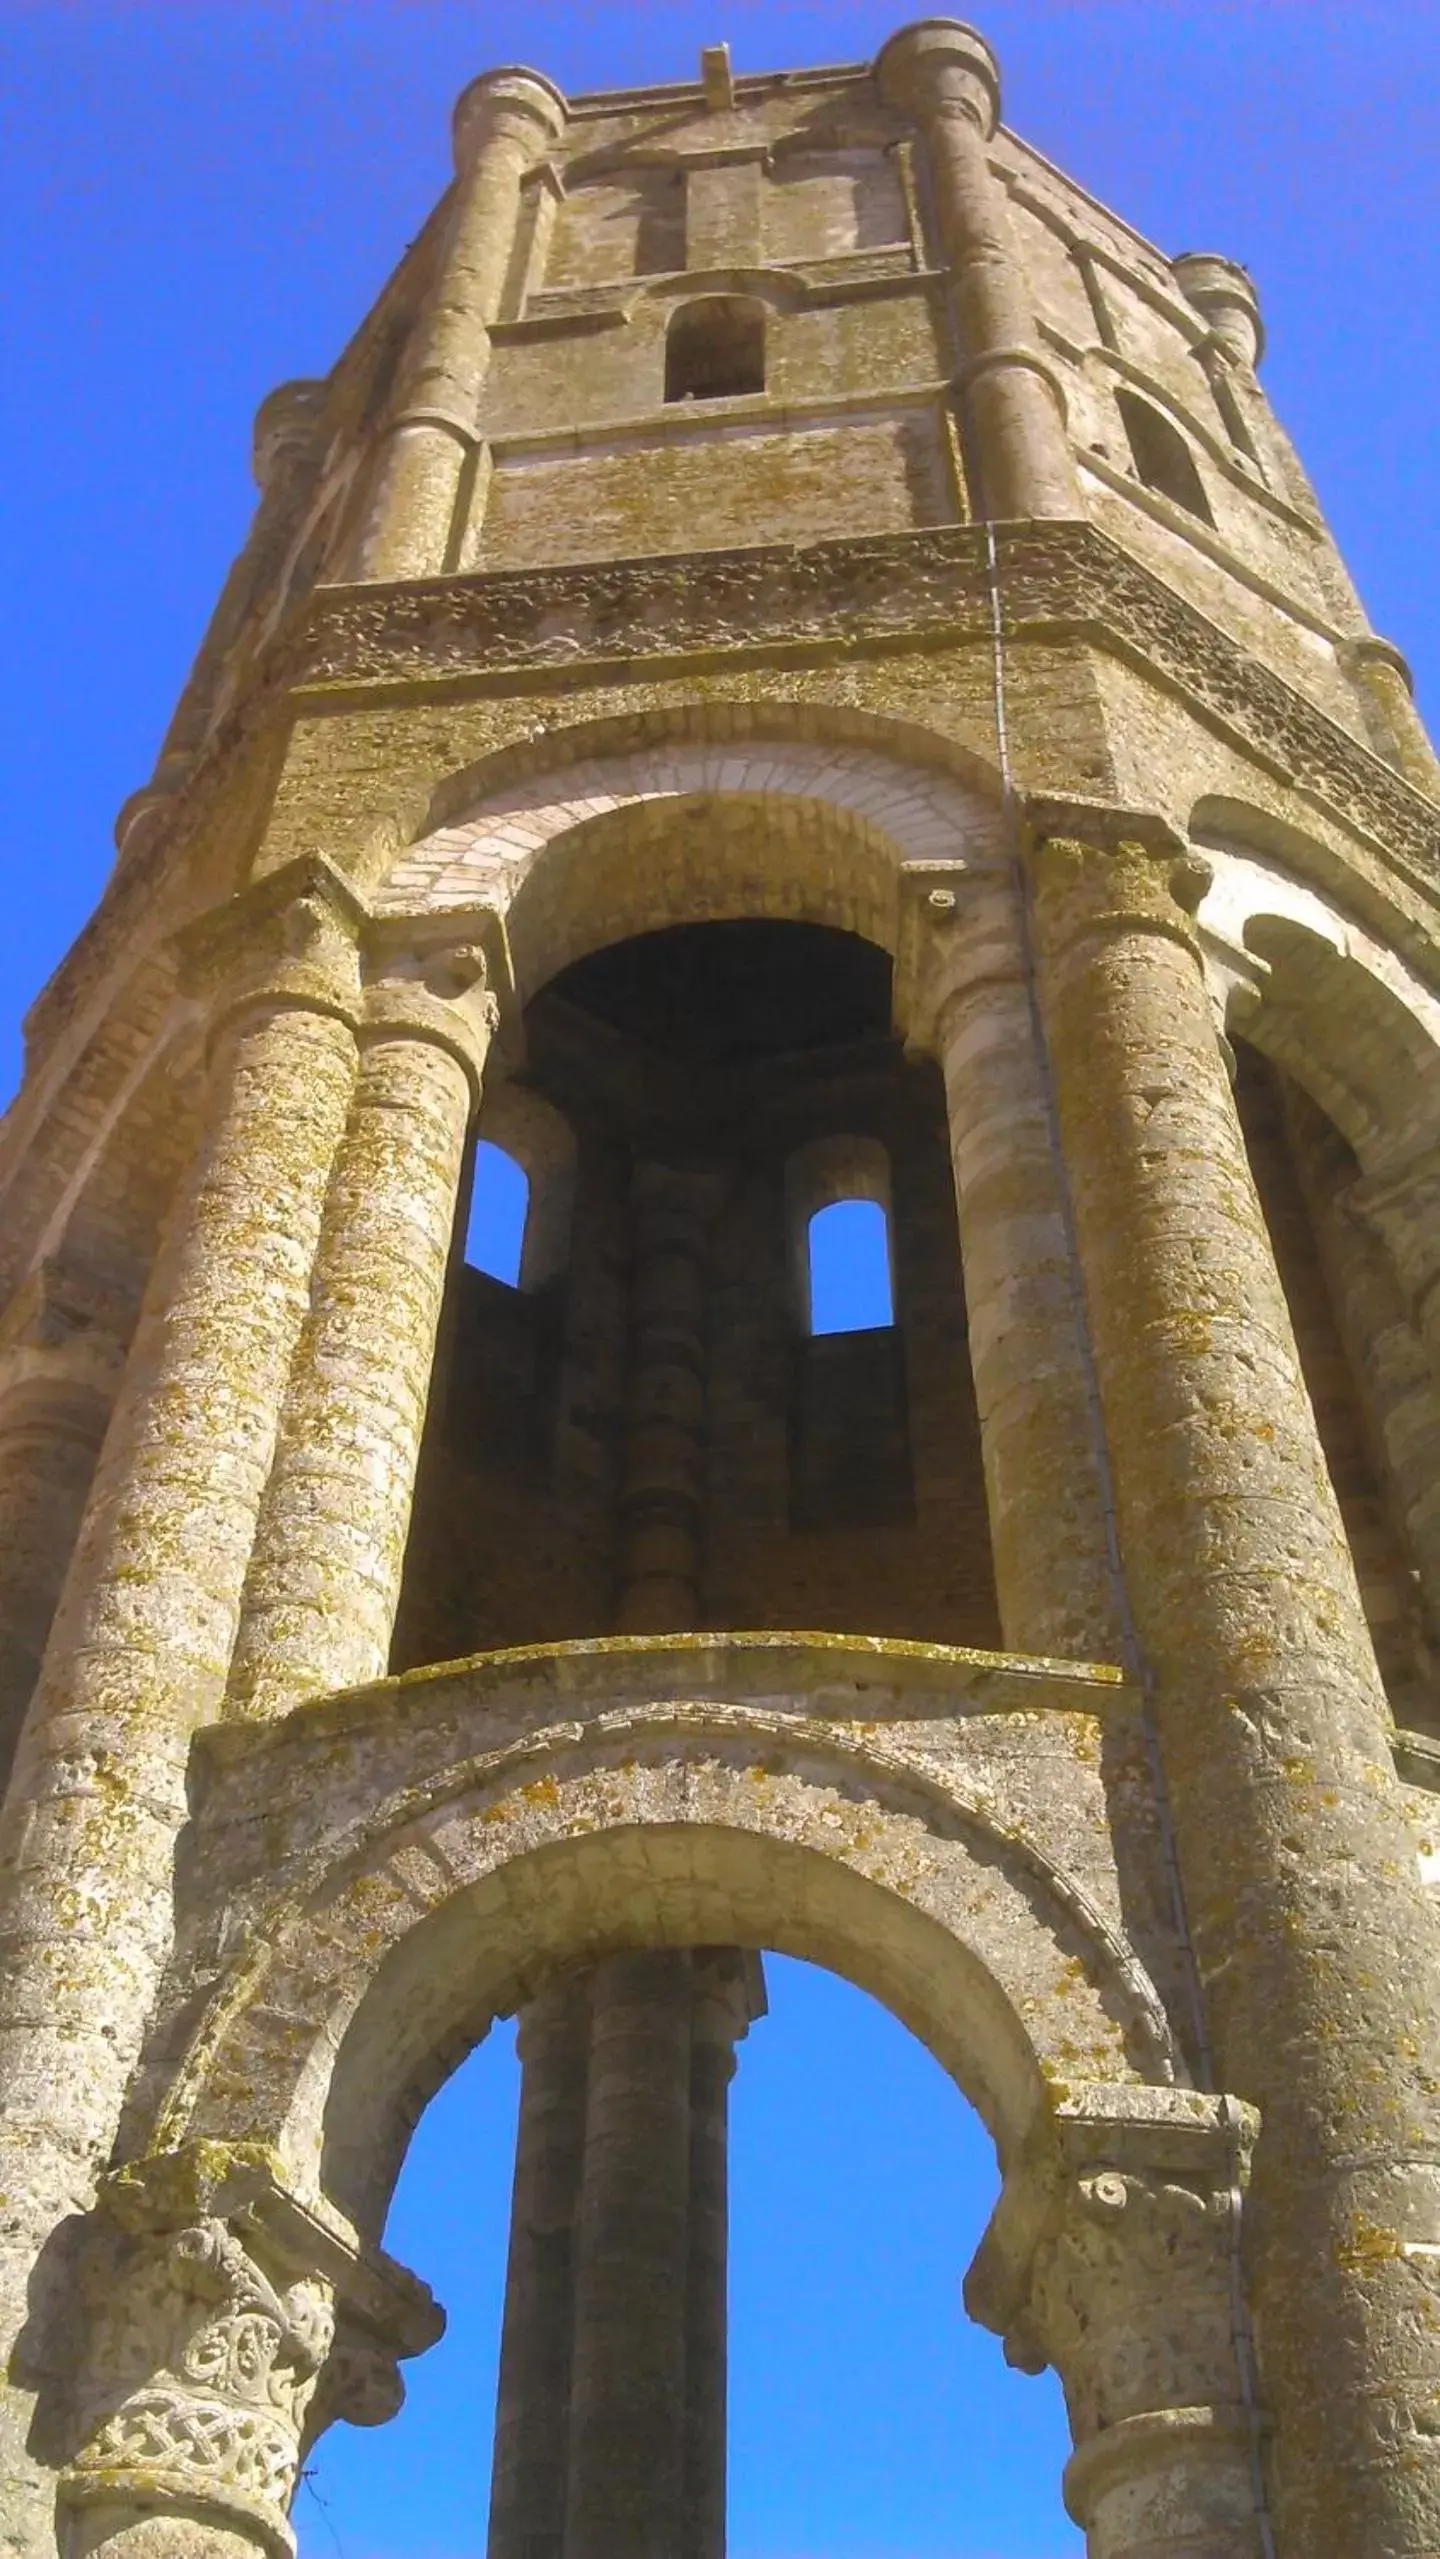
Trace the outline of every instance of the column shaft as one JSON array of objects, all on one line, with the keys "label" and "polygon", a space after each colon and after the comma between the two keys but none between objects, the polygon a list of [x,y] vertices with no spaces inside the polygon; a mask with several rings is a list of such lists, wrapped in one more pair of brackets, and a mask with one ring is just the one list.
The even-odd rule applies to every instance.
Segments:
[{"label": "column shaft", "polygon": [[1440,761],[1414,699],[1409,670],[1399,651],[1385,639],[1367,634],[1348,643],[1341,654],[1359,696],[1372,738],[1380,753],[1417,789],[1432,799],[1440,797]]},{"label": "column shaft", "polygon": [[1440,2546],[1440,2343],[1424,2268],[1440,2235],[1436,1938],[1391,1768],[1385,1703],[1217,1041],[1192,926],[1172,892],[1191,871],[1126,839],[1113,850],[1051,837],[1035,855],[1043,990],[1133,1606],[1158,1685],[1157,1717],[1193,1934],[1220,2074],[1262,2113],[1251,2220],[1255,2301],[1268,2399],[1277,2419],[1276,2474],[1282,2547],[1313,2559],[1352,2559],[1359,2550],[1416,2559]]},{"label": "column shaft", "polygon": [[[6,2198],[0,2321],[6,2348],[25,2325],[28,2369],[46,2354],[39,2316],[66,2283],[58,2258],[26,2293],[36,2251],[65,2215],[88,2204],[95,2170],[109,2149],[171,1934],[173,1843],[186,1817],[185,1774],[191,1734],[218,1706],[288,1369],[300,1328],[325,1189],[354,1079],[354,1032],[338,1015],[293,1005],[245,1012],[221,1035],[203,1144],[179,1198],[133,1349],[22,1744],[0,1851],[0,1945],[7,1975],[0,2019],[0,2189]],[[29,2463],[19,2441],[0,2450],[0,2472],[22,2501]]]},{"label": "column shaft", "polygon": [[4,1791],[25,1715],[38,1676],[53,1615],[74,1546],[109,1413],[109,1399],[96,1385],[63,1379],[30,1381],[6,1398],[0,1413],[0,1797]]},{"label": "column shaft", "polygon": [[234,560],[165,735],[151,778],[126,800],[116,818],[116,840],[122,860],[138,852],[164,823],[219,719],[230,662],[244,640],[247,622],[259,615],[286,562],[314,476],[315,429],[327,387],[318,381],[281,384],[262,404],[256,420],[254,460],[262,494],[243,547]]},{"label": "column shaft", "polygon": [[685,2547],[685,2451],[686,2243],[690,2158],[691,1961],[687,1951],[611,1957],[594,1975],[585,2155],[576,2274],[566,2559],[674,2559]]},{"label": "column shaft", "polygon": [[457,501],[476,435],[479,398],[490,356],[489,328],[499,314],[516,238],[522,180],[531,163],[560,128],[564,102],[538,74],[493,74],[468,90],[456,115],[457,174],[448,228],[429,293],[414,326],[378,464],[376,482],[355,571],[363,579],[396,579],[441,574],[451,563]]},{"label": "column shaft", "polygon": [[883,48],[876,66],[883,92],[914,115],[923,137],[960,341],[959,381],[967,450],[986,515],[998,520],[1083,514],[1065,423],[1062,392],[1038,345],[1024,274],[1013,239],[1004,192],[989,163],[987,145],[999,118],[999,83],[994,58],[974,31],[955,22],[928,19],[906,29]]},{"label": "column shaft", "polygon": [[523,2012],[519,2040],[522,2080],[502,2341],[487,2559],[563,2559],[568,2426],[573,2330],[575,2229],[584,2156],[590,1989],[588,1978],[571,1977],[534,1999]]},{"label": "column shaft", "polygon": [[690,2155],[686,2337],[685,2559],[725,2559],[727,2510],[728,2387],[728,2098],[736,2064],[736,2045],[751,2021],[760,1964],[735,1949],[696,1949],[693,1958],[694,1995],[690,2085]]},{"label": "column shaft", "polygon": [[363,1028],[360,1074],[326,1203],[308,1311],[293,1366],[274,1464],[259,1515],[230,1685],[230,1711],[254,1717],[281,1712],[303,1695],[360,1683],[384,1672],[394,1620],[464,1151],[489,1026],[482,1021],[470,1032],[457,1009],[409,989],[411,1018],[393,1019],[393,987],[381,991],[380,1014]]},{"label": "column shaft", "polygon": [[701,1530],[704,1483],[705,1374],[705,1278],[713,1184],[708,1177],[649,1163],[637,1166],[633,1190],[634,1241],[631,1286],[631,1379],[621,1518],[620,1628],[632,1632],[682,1631],[695,1625],[700,1610]]},{"label": "column shaft", "polygon": [[1001,1623],[1006,1646],[1036,1654],[1114,1661],[1122,1648],[1092,1393],[1084,1362],[1083,1312],[1064,1204],[1052,1112],[1030,996],[1019,887],[1011,876],[990,872],[932,894],[918,921],[925,943],[916,992],[917,1027],[939,1061],[945,1082],[965,1287],[969,1350],[975,1382]]}]

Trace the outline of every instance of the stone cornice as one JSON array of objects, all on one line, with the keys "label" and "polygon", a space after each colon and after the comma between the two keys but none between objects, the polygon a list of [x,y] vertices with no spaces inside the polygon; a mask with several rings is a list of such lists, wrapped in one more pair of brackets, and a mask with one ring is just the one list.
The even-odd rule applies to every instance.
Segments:
[{"label": "stone cornice", "polygon": [[[273,672],[298,697],[457,682],[499,684],[646,666],[651,674],[695,656],[733,660],[930,647],[988,636],[991,610],[984,529],[966,526],[909,533],[494,573],[373,588],[319,590]],[[1006,633],[1013,639],[1072,638],[1125,657],[1183,697],[1198,717],[1377,845],[1429,897],[1440,891],[1440,810],[1386,763],[1098,528],[1072,521],[995,528]]]},{"label": "stone cornice", "polygon": [[[279,753],[287,715],[318,703],[422,693],[450,683],[506,691],[680,676],[697,657],[713,666],[807,662],[990,640],[991,606],[984,528],[958,525],[909,533],[491,573],[422,582],[318,590],[263,659],[250,686],[143,852],[119,863],[98,910],[30,1014],[37,1054],[93,969],[98,947],[113,950],[155,901],[213,818],[250,752]],[[1071,639],[1124,658],[1177,694],[1204,723],[1367,840],[1382,861],[1432,903],[1440,892],[1440,808],[1098,528],[1077,521],[995,527],[1005,629],[1013,641]]]}]

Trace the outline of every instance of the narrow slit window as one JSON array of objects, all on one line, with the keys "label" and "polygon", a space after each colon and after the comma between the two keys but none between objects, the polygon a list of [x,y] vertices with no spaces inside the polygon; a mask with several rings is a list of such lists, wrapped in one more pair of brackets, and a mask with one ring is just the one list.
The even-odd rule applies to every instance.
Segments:
[{"label": "narrow slit window", "polygon": [[816,1336],[891,1327],[894,1321],[888,1222],[884,1208],[873,1200],[852,1198],[831,1203],[811,1217],[807,1235],[811,1331]]},{"label": "narrow slit window", "polygon": [[666,341],[665,401],[669,402],[734,397],[765,391],[765,312],[763,304],[742,296],[710,295],[680,305],[670,319]]},{"label": "narrow slit window", "polygon": [[1115,395],[1139,480],[1207,523],[1214,519],[1190,445],[1178,428],[1151,403],[1123,390]]},{"label": "narrow slit window", "polygon": [[476,1147],[473,1185],[465,1246],[466,1264],[514,1289],[519,1284],[529,1207],[530,1183],[521,1165],[503,1149],[483,1139]]}]

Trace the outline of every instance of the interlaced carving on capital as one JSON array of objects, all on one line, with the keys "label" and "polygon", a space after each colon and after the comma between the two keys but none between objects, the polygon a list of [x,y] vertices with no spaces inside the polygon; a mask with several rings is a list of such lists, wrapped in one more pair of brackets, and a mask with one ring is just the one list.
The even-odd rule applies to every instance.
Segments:
[{"label": "interlaced carving on capital", "polygon": [[62,2483],[69,2503],[117,2502],[128,2497],[216,2506],[257,2526],[281,2555],[294,2548],[286,2517],[295,2482],[305,2412],[331,2343],[334,2314],[329,2287],[313,2280],[271,2279],[254,2253],[256,2245],[213,2216],[173,2232],[119,2236],[92,2261],[88,2294],[95,2325],[80,2406],[85,2438]]},{"label": "interlaced carving on capital", "polygon": [[244,2523],[280,2559],[291,2559],[295,2546],[288,2516],[303,2447],[334,2415],[377,2424],[404,2399],[395,2359],[430,2344],[443,2323],[426,2289],[387,2260],[370,2260],[283,2191],[268,2154],[252,2145],[199,2144],[119,2170],[106,2181],[92,2226],[82,2285],[88,2327],[75,2396],[74,2453],[59,2485],[63,2504],[148,2512],[169,2507]]},{"label": "interlaced carving on capital", "polygon": [[359,936],[367,911],[346,880],[318,857],[291,862],[195,920],[176,937],[182,987],[207,1005],[212,1036],[237,1016],[282,1007],[318,1011],[353,1021],[359,1012]]}]

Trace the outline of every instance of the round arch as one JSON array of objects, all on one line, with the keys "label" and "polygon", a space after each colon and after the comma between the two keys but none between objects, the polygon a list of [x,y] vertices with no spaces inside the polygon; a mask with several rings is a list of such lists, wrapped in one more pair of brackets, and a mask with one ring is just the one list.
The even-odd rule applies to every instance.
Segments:
[{"label": "round arch", "polygon": [[1302,1086],[1340,1129],[1363,1165],[1440,1122],[1440,997],[1399,950],[1314,881],[1321,864],[1283,858],[1232,826],[1222,833],[1208,824],[1195,830],[1213,875],[1197,917],[1232,1025]]},{"label": "round arch", "polygon": [[[296,2193],[324,2198],[373,2239],[420,2108],[496,2017],[519,2005],[556,1971],[624,1947],[725,1942],[772,1948],[818,1961],[874,1994],[929,2047],[983,2114],[1005,2162],[1022,2154],[1056,2087],[1075,2082],[1169,2086],[1185,2078],[1162,2004],[1111,1903],[1103,1794],[1093,1770],[1090,1713],[1114,1703],[1114,1679],[1088,1672],[1007,1674],[992,1657],[845,1639],[716,1638],[558,1646],[531,1657],[494,1656],[364,1691],[270,1738],[247,1737],[207,1802],[201,1827],[247,1826],[249,1802],[291,1804],[304,1847],[279,1878],[232,1905],[200,2021],[152,2134],[152,2148],[207,2138],[270,2143]],[[956,1679],[1005,1692],[956,1734],[953,1688]]]},{"label": "round arch", "polygon": [[718,739],[682,735],[638,748],[611,746],[609,731],[552,735],[543,767],[447,785],[443,801],[454,814],[396,861],[380,898],[384,912],[412,913],[483,904],[506,914],[518,986],[525,996],[570,961],[608,942],[671,925],[769,915],[830,924],[896,947],[900,872],[907,863],[989,865],[1001,858],[999,808],[984,775],[960,774],[933,759],[946,742],[920,734],[832,737],[766,735],[757,723],[756,734]]}]

